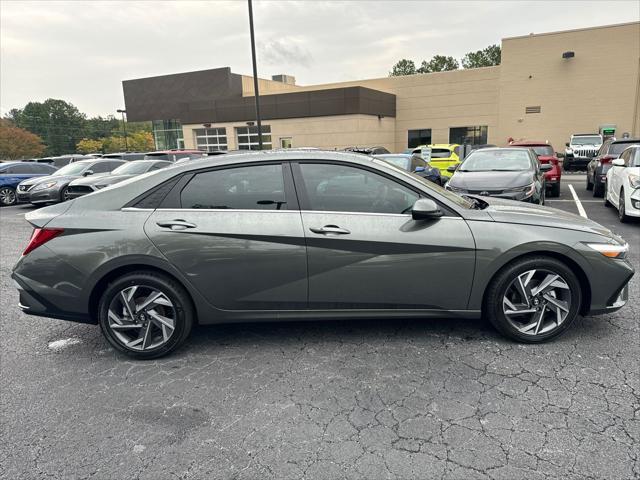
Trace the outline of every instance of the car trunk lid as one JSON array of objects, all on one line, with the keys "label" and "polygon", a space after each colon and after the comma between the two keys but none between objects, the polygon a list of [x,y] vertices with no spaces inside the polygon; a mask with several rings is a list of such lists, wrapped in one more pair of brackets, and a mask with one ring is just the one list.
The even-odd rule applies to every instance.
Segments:
[{"label": "car trunk lid", "polygon": [[38,209],[34,211],[30,212],[25,215],[25,219],[33,226],[36,228],[43,228],[52,220],[67,211],[73,203],[73,201],[68,201],[66,202],[60,203],[50,206]]}]

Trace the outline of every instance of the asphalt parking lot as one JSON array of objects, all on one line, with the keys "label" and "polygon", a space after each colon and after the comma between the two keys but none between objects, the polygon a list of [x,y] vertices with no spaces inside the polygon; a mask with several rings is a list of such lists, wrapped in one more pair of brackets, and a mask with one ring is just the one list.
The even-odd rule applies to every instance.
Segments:
[{"label": "asphalt parking lot", "polygon": [[[217,326],[196,329],[187,345],[170,357],[148,362],[132,361],[111,349],[96,327],[22,315],[8,274],[32,232],[23,215],[32,207],[18,206],[0,209],[1,283],[0,313],[0,405],[2,415],[0,477],[15,479],[49,478],[150,479],[225,478],[249,479],[302,478],[574,479],[627,479],[640,477],[640,292],[638,275],[632,280],[629,305],[615,314],[580,319],[566,335],[545,345],[522,345],[506,340],[483,322],[460,320],[364,321]],[[615,209],[607,209],[585,189],[584,174],[565,175],[560,199],[548,199],[548,206],[579,213],[568,185],[572,183],[588,216],[621,234],[631,245],[630,260],[640,270],[640,223],[619,224]]]}]

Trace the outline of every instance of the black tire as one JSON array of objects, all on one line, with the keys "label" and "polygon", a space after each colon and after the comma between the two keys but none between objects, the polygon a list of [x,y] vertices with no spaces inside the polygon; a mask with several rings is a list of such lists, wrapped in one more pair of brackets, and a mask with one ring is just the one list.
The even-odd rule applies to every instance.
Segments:
[{"label": "black tire", "polygon": [[588,191],[593,190],[594,186],[594,184],[590,179],[588,172],[587,171],[586,180],[586,188]]},{"label": "black tire", "polygon": [[[108,285],[100,299],[98,308],[99,322],[103,334],[111,345],[117,350],[131,357],[138,359],[153,359],[166,355],[180,347],[188,337],[195,322],[195,311],[190,297],[184,287],[171,278],[160,273],[147,271],[140,271],[127,274],[114,280]],[[141,285],[162,292],[172,303],[175,310],[174,331],[166,342],[155,348],[144,350],[137,350],[127,347],[114,333],[109,324],[108,313],[111,302],[122,290],[137,285]]]},{"label": "black tire", "polygon": [[[578,278],[566,264],[554,258],[542,256],[537,256],[517,259],[506,266],[497,273],[490,283],[485,293],[483,311],[484,315],[499,332],[510,339],[525,343],[540,343],[561,335],[571,326],[578,316],[582,300],[582,291]],[[533,269],[547,271],[561,276],[568,285],[571,296],[571,303],[567,315],[560,325],[545,333],[541,333],[536,335],[523,333],[513,326],[507,319],[502,307],[504,297],[508,288],[517,276]]]},{"label": "black tire", "polygon": [[605,186],[605,189],[603,197],[604,201],[603,199],[604,206],[608,208],[612,207],[612,206],[607,197],[607,191]]},{"label": "black tire", "polygon": [[61,190],[60,195],[60,202],[64,202],[69,200],[67,197],[68,191],[68,187],[65,187]]},{"label": "black tire", "polygon": [[14,188],[6,186],[1,188],[0,189],[0,206],[11,206],[17,204],[17,196]]},{"label": "black tire", "polygon": [[593,196],[596,197],[602,197],[604,192],[604,186],[602,182],[597,182],[594,177],[593,190]]},{"label": "black tire", "polygon": [[621,223],[627,223],[629,220],[629,216],[626,215],[625,202],[624,193],[624,189],[621,189],[619,197],[618,214],[619,219]]},{"label": "black tire", "polygon": [[549,195],[552,197],[559,197],[560,195],[561,186],[559,180],[558,182],[552,185],[550,189]]}]

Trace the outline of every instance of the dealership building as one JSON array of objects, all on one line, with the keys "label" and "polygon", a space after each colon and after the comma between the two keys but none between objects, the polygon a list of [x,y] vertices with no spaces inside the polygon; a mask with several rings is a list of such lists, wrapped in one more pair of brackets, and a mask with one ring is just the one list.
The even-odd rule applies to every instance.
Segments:
[{"label": "dealership building", "polygon": [[[640,138],[640,22],[630,23],[502,39],[502,58],[500,66],[306,86],[297,85],[291,75],[276,75],[271,80],[259,79],[260,105],[265,148],[312,147],[339,149],[350,146],[383,146],[393,152],[421,144],[444,143],[506,144],[508,138],[549,141],[560,152],[572,133],[591,133],[613,128],[618,138],[625,133]],[[230,72],[229,68],[174,74],[123,81],[123,88],[128,121],[152,121],[157,148],[194,148],[209,150],[258,149],[253,77]]]}]

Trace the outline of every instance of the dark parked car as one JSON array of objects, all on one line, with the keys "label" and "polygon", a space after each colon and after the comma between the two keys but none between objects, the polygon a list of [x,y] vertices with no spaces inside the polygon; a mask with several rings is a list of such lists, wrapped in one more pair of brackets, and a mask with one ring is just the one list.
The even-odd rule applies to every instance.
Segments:
[{"label": "dark parked car", "polygon": [[375,157],[404,170],[417,175],[433,182],[439,185],[443,184],[442,178],[439,170],[433,167],[418,154],[385,154],[381,155],[375,155]]},{"label": "dark parked car", "polygon": [[540,163],[543,164],[548,164],[552,166],[552,168],[544,172],[546,187],[550,196],[555,197],[560,196],[562,171],[559,160],[553,147],[548,142],[526,141],[512,141],[509,146],[517,146],[531,148],[537,156]]},{"label": "dark parked car", "polygon": [[133,177],[139,175],[164,168],[173,165],[173,162],[166,161],[146,160],[135,160],[121,165],[109,173],[105,174],[93,175],[76,179],[71,182],[68,187],[68,196],[70,199],[82,196]]},{"label": "dark parked car", "polygon": [[57,171],[54,167],[46,164],[27,162],[8,162],[4,163],[0,163],[0,206],[7,206],[17,204],[17,197],[16,190],[19,183],[27,179],[41,177],[49,175]]},{"label": "dark parked car", "polygon": [[384,147],[379,146],[367,147],[360,147],[354,146],[352,147],[348,147],[342,150],[346,152],[357,153],[368,155],[376,155],[389,154],[390,152]]},{"label": "dark parked car", "polygon": [[446,185],[447,189],[459,194],[475,194],[483,196],[489,196],[540,204],[544,204],[545,196],[545,183],[544,172],[552,168],[550,164],[541,165],[534,151],[528,148],[510,147],[506,148],[489,148],[473,151],[458,167],[450,167],[454,174]]},{"label": "dark parked car", "polygon": [[605,189],[605,183],[607,171],[611,168],[613,160],[619,157],[624,150],[631,145],[636,144],[640,144],[640,139],[623,139],[617,140],[613,138],[605,141],[595,156],[587,165],[586,190],[593,190],[593,197],[603,197]]},{"label": "dark parked car", "polygon": [[36,229],[12,273],[18,289],[20,309],[29,314],[97,324],[113,347],[137,358],[153,358],[169,353],[185,341],[193,325],[253,321],[343,318],[488,318],[504,335],[522,342],[542,342],[563,333],[580,314],[610,313],[626,305],[633,268],[625,258],[629,245],[606,228],[590,220],[558,210],[493,198],[459,197],[426,180],[393,167],[383,161],[343,152],[286,152],[230,155],[180,164],[68,202],[27,213],[26,218]]},{"label": "dark parked car", "polygon": [[33,204],[41,204],[62,202],[70,199],[68,189],[69,182],[77,178],[97,174],[107,173],[123,164],[123,160],[106,160],[94,158],[90,160],[84,160],[72,163],[56,171],[50,176],[43,177],[26,180],[20,183],[17,190],[18,198],[19,202],[29,202]]}]

